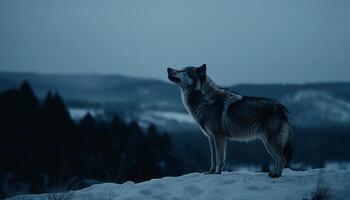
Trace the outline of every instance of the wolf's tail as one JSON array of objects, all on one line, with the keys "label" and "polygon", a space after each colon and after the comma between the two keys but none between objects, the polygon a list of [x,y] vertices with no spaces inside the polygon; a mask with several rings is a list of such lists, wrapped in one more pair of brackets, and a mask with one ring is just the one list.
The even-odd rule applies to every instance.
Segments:
[{"label": "wolf's tail", "polygon": [[286,166],[284,167],[289,168],[290,168],[290,164],[293,157],[294,152],[293,145],[293,128],[290,128],[288,137],[287,141],[283,150],[283,155],[286,161]]}]

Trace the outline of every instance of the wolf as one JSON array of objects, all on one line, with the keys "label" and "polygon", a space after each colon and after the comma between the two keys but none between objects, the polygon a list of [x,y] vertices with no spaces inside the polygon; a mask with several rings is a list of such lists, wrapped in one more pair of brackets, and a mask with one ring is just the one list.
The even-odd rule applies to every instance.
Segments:
[{"label": "wolf", "polygon": [[293,128],[291,119],[287,108],[274,99],[266,98],[245,96],[227,89],[221,88],[214,83],[207,75],[207,66],[204,64],[199,67],[186,67],[178,69],[167,68],[168,75],[168,79],[180,88],[183,103],[186,109],[196,122],[209,141],[211,157],[211,166],[209,170],[206,174],[220,174],[224,168],[226,156],[226,146],[227,140],[246,141],[257,139],[262,141],[266,149],[275,162],[273,169],[269,172],[269,176],[275,178],[281,176],[284,168],[290,161],[292,157],[292,144]]}]

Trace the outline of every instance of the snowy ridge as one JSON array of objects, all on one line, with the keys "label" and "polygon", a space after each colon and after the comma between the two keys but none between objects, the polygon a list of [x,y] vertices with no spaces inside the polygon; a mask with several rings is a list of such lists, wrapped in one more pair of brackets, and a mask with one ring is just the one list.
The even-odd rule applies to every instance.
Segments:
[{"label": "snowy ridge", "polygon": [[[293,171],[285,168],[283,177],[275,179],[269,178],[266,173],[246,172],[225,172],[220,175],[206,175],[199,173],[193,173],[177,177],[166,177],[136,184],[132,182],[127,182],[123,184],[106,183],[93,185],[84,189],[72,192],[72,199],[81,200],[177,200],[191,200],[196,199],[200,200],[253,199],[264,199],[268,200],[277,199],[310,199],[317,187],[318,180],[323,179],[323,181],[329,188],[333,199],[348,199],[350,195],[350,170],[325,170],[317,169],[306,171]],[[40,195],[25,195],[8,198],[11,200],[41,200],[48,199],[47,193]]]},{"label": "snowy ridge", "polygon": [[315,123],[319,123],[319,121],[346,123],[350,122],[350,102],[336,97],[327,92],[319,90],[300,90],[296,92],[282,97],[282,102],[289,108],[294,111],[295,119],[298,124],[305,124],[305,123],[309,125]]}]

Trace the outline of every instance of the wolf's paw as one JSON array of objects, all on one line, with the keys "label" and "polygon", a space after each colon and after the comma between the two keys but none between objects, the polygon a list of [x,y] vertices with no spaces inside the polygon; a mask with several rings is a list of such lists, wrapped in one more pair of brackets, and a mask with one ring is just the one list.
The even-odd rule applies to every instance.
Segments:
[{"label": "wolf's paw", "polygon": [[210,171],[204,172],[205,176],[207,174],[214,174],[215,172],[215,170],[213,169],[208,170]]},{"label": "wolf's paw", "polygon": [[278,172],[272,171],[271,172],[270,171],[268,175],[272,178],[276,178],[281,177],[282,174]]},{"label": "wolf's paw", "polygon": [[214,173],[215,174],[221,174],[222,173],[222,169],[218,168],[217,168]]}]

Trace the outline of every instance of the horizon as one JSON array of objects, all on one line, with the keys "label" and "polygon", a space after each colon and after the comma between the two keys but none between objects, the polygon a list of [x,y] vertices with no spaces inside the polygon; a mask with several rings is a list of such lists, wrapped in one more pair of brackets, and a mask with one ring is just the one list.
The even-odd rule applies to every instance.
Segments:
[{"label": "horizon", "polygon": [[[152,81],[160,81],[168,84],[175,85],[166,78],[168,77],[165,77],[165,79],[154,78],[148,77],[134,76],[125,74],[114,73],[108,74],[103,73],[85,72],[77,72],[73,73],[57,72],[58,73],[52,72],[46,72],[24,71],[1,71],[0,69],[0,73],[19,74],[45,75],[69,76],[79,75],[94,76],[106,76],[104,77],[113,76],[117,76],[126,78],[141,79]],[[226,84],[220,84],[216,81],[212,79],[212,81],[213,81],[220,86],[227,87],[229,87],[241,85],[262,85],[260,86],[269,85],[300,85],[321,84],[345,84],[350,83],[350,79],[349,81],[331,81],[301,82],[287,82],[283,83],[279,82],[263,82],[265,83],[257,82],[245,82]],[[211,78],[210,74],[208,76]]]}]

